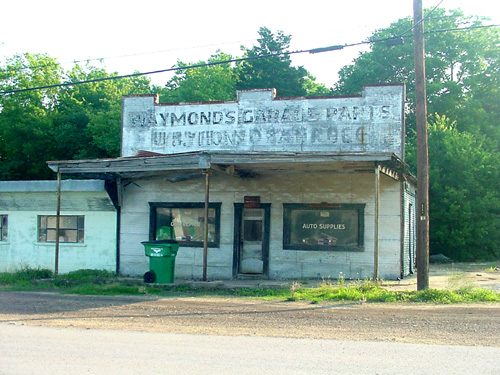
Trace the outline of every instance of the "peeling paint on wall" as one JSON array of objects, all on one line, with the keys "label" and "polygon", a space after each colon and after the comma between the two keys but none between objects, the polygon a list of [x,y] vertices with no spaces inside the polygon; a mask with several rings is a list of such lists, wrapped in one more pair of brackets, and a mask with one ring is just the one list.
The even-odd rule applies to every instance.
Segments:
[{"label": "peeling paint on wall", "polygon": [[134,156],[139,149],[168,154],[198,151],[307,151],[378,153],[393,153],[402,157],[402,144],[403,122],[402,113],[404,93],[403,86],[376,86],[365,88],[362,97],[275,100],[271,90],[238,91],[238,102],[179,105],[157,105],[152,97],[125,97],[123,107],[123,125],[122,156]]}]

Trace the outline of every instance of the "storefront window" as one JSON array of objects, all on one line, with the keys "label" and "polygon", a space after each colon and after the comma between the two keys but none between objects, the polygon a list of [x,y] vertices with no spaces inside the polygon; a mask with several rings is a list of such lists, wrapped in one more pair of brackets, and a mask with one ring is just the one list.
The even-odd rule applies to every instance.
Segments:
[{"label": "storefront window", "polygon": [[[180,242],[180,246],[197,247],[203,246],[204,234],[204,203],[186,203],[150,203],[151,211],[151,226],[152,230],[151,237],[154,239],[175,239]],[[208,245],[211,247],[219,247],[220,218],[220,203],[212,203],[209,205],[208,220]]]},{"label": "storefront window", "polygon": [[339,204],[335,205],[331,204],[284,204],[284,228],[283,245],[284,249],[299,250],[328,250],[363,251],[364,213],[364,204]]}]

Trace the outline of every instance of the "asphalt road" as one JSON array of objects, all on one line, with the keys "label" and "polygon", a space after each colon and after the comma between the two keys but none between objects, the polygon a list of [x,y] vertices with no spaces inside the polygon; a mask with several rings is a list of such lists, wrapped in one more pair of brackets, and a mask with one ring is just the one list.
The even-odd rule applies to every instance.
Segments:
[{"label": "asphalt road", "polygon": [[498,374],[500,362],[500,348],[393,343],[381,342],[304,339],[267,337],[192,335],[92,329],[58,328],[17,325],[1,323],[0,328],[0,375],[21,374],[190,374],[334,374],[399,374],[403,373],[420,374]]}]

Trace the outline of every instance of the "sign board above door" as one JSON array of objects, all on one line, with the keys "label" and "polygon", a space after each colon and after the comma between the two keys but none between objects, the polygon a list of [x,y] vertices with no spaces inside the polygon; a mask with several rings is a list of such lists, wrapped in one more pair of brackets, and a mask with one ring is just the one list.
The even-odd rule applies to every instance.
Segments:
[{"label": "sign board above door", "polygon": [[239,91],[235,102],[223,102],[180,104],[158,104],[155,96],[130,96],[123,99],[122,156],[133,156],[143,150],[166,154],[200,151],[251,152],[327,152],[371,154],[376,153],[393,153],[403,159],[404,135],[403,107],[404,99],[404,86],[398,85],[364,87],[362,97],[336,97],[276,99],[274,89]]}]

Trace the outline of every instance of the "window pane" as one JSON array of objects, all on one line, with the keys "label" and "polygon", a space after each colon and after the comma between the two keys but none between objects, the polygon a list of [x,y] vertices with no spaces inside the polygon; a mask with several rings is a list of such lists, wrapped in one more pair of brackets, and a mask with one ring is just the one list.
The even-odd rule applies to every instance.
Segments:
[{"label": "window pane", "polygon": [[83,230],[79,230],[78,233],[78,241],[79,243],[83,243],[84,241],[84,232]]},{"label": "window pane", "polygon": [[77,216],[61,216],[60,219],[60,228],[71,229],[77,229]]},{"label": "window pane", "polygon": [[309,247],[332,247],[337,246],[356,247],[361,245],[359,229],[360,220],[358,208],[311,208],[307,207],[303,208],[285,208],[288,212],[286,225],[287,225],[289,234],[288,243],[289,245]]},{"label": "window pane", "polygon": [[[180,242],[203,242],[204,236],[204,208],[197,207],[191,208],[177,208],[174,207],[170,208],[156,208],[156,229],[155,233],[157,239],[163,239],[174,238]],[[216,210],[213,208],[209,208],[208,242],[216,242]]]},{"label": "window pane", "polygon": [[244,241],[261,241],[262,239],[262,220],[244,220],[243,232],[244,236]]},{"label": "window pane", "polygon": [[56,216],[47,216],[46,219],[46,227],[49,228],[56,228]]},{"label": "window pane", "polygon": [[46,232],[46,241],[49,242],[55,242],[56,240],[56,230],[52,229],[48,229]]},{"label": "window pane", "polygon": [[80,216],[76,217],[78,218],[78,229],[83,230],[84,228],[84,216]]},{"label": "window pane", "polygon": [[76,230],[72,230],[66,229],[60,231],[60,241],[63,242],[71,242],[76,243],[77,241],[77,232]]}]

